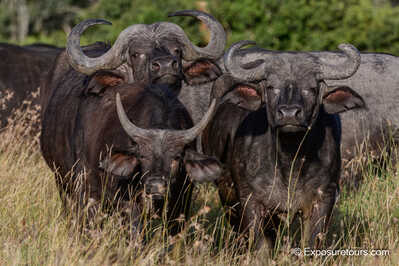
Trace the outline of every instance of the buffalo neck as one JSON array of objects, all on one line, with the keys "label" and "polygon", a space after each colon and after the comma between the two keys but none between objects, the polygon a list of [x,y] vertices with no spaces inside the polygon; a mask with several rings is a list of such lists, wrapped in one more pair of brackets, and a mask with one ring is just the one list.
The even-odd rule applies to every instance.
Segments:
[{"label": "buffalo neck", "polygon": [[281,172],[282,176],[289,178],[293,173],[295,177],[303,175],[299,173],[305,173],[310,162],[319,158],[320,150],[322,147],[325,136],[325,128],[321,126],[323,117],[318,117],[312,128],[304,131],[287,133],[281,132],[274,128],[270,130],[271,143],[274,143],[272,150],[273,161],[277,163],[278,168]]}]

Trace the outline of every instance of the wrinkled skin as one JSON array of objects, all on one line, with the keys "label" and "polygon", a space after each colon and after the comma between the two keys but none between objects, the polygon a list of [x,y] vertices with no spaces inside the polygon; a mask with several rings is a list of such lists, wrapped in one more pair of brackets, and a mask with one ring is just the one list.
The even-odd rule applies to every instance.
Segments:
[{"label": "wrinkled skin", "polygon": [[[121,65],[114,71],[129,82],[140,82],[146,84],[164,85],[172,90],[175,94],[179,94],[182,90],[182,86],[191,84],[196,85],[213,81],[221,74],[219,68],[213,60],[203,59],[190,62],[186,62],[186,66],[182,67],[182,59],[181,55],[182,45],[178,41],[163,37],[164,38],[150,39],[140,38],[140,42],[136,42],[132,41],[129,50],[129,57],[128,62]],[[110,49],[108,48],[104,53]]]},{"label": "wrinkled skin", "polygon": [[[361,97],[348,87],[328,88],[320,77],[320,62],[308,53],[283,53],[266,51],[260,49],[261,53],[267,54],[270,67],[265,71],[263,80],[244,80],[228,75],[223,78],[223,82],[215,83],[214,94],[223,94],[215,117],[203,134],[204,153],[218,157],[225,166],[221,178],[216,181],[222,203],[227,207],[230,221],[234,229],[247,235],[253,230],[257,248],[266,247],[273,249],[280,219],[288,214],[290,219],[300,213],[303,219],[302,240],[304,247],[320,247],[322,237],[326,230],[337,195],[341,161],[340,156],[340,126],[337,114],[351,109],[365,107]],[[259,61],[245,66],[248,71],[259,66]]]},{"label": "wrinkled skin", "polygon": [[[129,63],[133,70],[134,80],[139,80],[146,83],[161,84],[169,84],[173,86],[177,86],[182,77],[181,66],[181,55],[182,51],[181,44],[176,40],[171,40],[168,38],[160,38],[160,40],[146,40],[142,43],[138,44],[132,43],[129,49],[130,59]],[[158,41],[162,45],[157,44]],[[147,69],[149,75],[147,75]]]},{"label": "wrinkled skin", "polygon": [[188,64],[184,73],[187,73],[185,79],[182,83],[182,86],[178,93],[178,99],[185,107],[189,113],[195,124],[203,117],[211,102],[211,94],[215,81],[225,73],[222,57],[217,60],[207,60],[192,64]]},{"label": "wrinkled skin", "polygon": [[210,39],[207,47],[198,47],[191,43],[184,32],[178,25],[167,22],[158,22],[151,24],[135,24],[122,31],[111,48],[95,58],[87,58],[81,52],[79,47],[80,37],[86,28],[96,24],[110,24],[110,22],[99,19],[86,20],[75,26],[68,38],[67,52],[70,56],[70,63],[76,70],[89,75],[97,69],[112,69],[129,82],[137,81],[147,84],[165,85],[172,90],[187,109],[196,124],[206,112],[210,102],[210,91],[214,81],[223,73],[218,60],[222,57],[226,41],[226,35],[222,26],[217,20],[210,15],[196,10],[181,10],[168,15],[171,17],[176,16],[190,16],[201,20],[210,30]]},{"label": "wrinkled skin", "polygon": [[[399,102],[399,61],[398,57],[392,55],[380,53],[361,53],[361,63],[357,72],[351,77],[345,80],[326,80],[326,83],[331,86],[347,86],[353,88],[362,95],[369,109],[364,111],[345,113],[341,115],[342,125],[342,153],[343,159],[348,160],[352,159],[363,142],[367,143],[370,150],[375,150],[380,154],[380,148],[386,144],[389,136],[393,134],[393,141],[397,144],[397,129],[399,126],[399,107],[397,103]],[[334,52],[314,52],[313,54],[327,59],[332,58],[342,59],[341,54]]]},{"label": "wrinkled skin", "polygon": [[[43,111],[41,144],[42,154],[50,168],[55,172],[58,188],[66,208],[69,201],[80,209],[86,206],[90,202],[94,202],[88,214],[91,219],[103,196],[109,209],[119,209],[129,217],[134,228],[138,228],[145,198],[149,198],[154,206],[154,213],[162,210],[165,199],[168,199],[167,218],[171,223],[172,233],[177,233],[178,227],[173,221],[182,214],[187,215],[191,194],[191,180],[204,181],[213,174],[217,177],[220,172],[218,160],[196,153],[192,147],[192,143],[183,143],[166,138],[167,133],[155,135],[150,139],[132,139],[125,131],[118,118],[114,97],[119,93],[129,120],[139,127],[156,130],[180,130],[191,128],[193,124],[188,113],[168,88],[134,82],[130,83],[122,76],[116,75],[114,71],[98,71],[89,77],[70,68],[64,51],[57,59],[56,66],[43,84],[44,92],[42,96]],[[106,47],[102,44],[98,44],[85,48],[85,52],[90,56],[96,56],[103,53]],[[83,172],[84,174],[79,187],[76,183]],[[187,173],[191,179],[186,179]],[[73,175],[69,172],[73,168]]]},{"label": "wrinkled skin", "polygon": [[[224,73],[223,66],[220,60],[200,59],[193,62],[183,60],[182,64],[181,72],[175,74],[169,81],[172,81],[161,83],[162,79],[156,77],[152,79],[153,83],[159,85],[170,88],[187,110],[195,124],[202,118],[209,106],[211,101],[211,92],[214,82]],[[150,72],[141,72],[141,79],[129,79],[129,75],[125,73],[133,69],[133,74],[140,71],[134,71],[138,64],[141,68],[148,65],[145,59],[147,56],[143,54],[136,57],[143,57],[143,60],[136,60],[138,63],[131,66],[126,63],[122,65],[117,69],[112,71],[116,74],[123,77],[131,82],[135,80],[149,80],[151,75]],[[104,52],[109,49],[108,47]]]},{"label": "wrinkled skin", "polygon": [[[5,104],[0,105],[0,128],[7,126],[7,120],[12,117],[15,110],[21,108],[24,101],[31,102],[31,106],[39,106],[39,100],[38,91],[41,77],[45,75],[50,69],[56,57],[60,52],[59,48],[52,46],[43,47],[39,44],[22,47],[10,44],[3,44],[0,44],[0,101],[9,95],[12,96]],[[34,124],[35,131],[33,134],[37,133],[39,125]],[[39,46],[42,48],[38,49]]]}]

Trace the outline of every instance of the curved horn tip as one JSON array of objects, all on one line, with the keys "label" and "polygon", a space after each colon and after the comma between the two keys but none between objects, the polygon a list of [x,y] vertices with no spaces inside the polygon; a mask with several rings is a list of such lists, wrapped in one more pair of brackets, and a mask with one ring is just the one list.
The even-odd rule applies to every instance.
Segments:
[{"label": "curved horn tip", "polygon": [[87,75],[90,75],[99,69],[108,67],[109,68],[115,68],[115,64],[119,64],[119,61],[114,60],[115,56],[113,55],[117,52],[110,53],[110,50],[103,55],[96,58],[91,58],[85,55],[80,45],[81,36],[85,30],[89,27],[93,25],[99,24],[112,25],[112,23],[104,19],[89,19],[80,23],[73,28],[69,34],[67,40],[66,51],[68,55],[68,60],[71,66],[77,71]]},{"label": "curved horn tip", "polygon": [[120,94],[118,93],[120,92],[117,92],[116,97],[116,106],[118,117],[120,118],[125,116],[127,120],[127,115],[122,103]]},{"label": "curved horn tip", "polygon": [[183,58],[188,61],[197,59],[201,57],[205,57],[211,59],[216,59],[220,58],[223,54],[226,43],[226,34],[224,29],[220,22],[212,16],[204,12],[196,10],[181,10],[169,14],[169,17],[174,16],[191,16],[196,18],[202,21],[206,25],[210,32],[210,39],[206,47],[199,47],[195,45],[190,41],[185,33],[182,33],[185,45],[186,45],[185,51],[183,53]]},{"label": "curved horn tip", "polygon": [[215,109],[217,99],[215,98],[213,98],[209,108],[211,113],[212,112],[213,112],[214,107]]},{"label": "curved horn tip", "polygon": [[168,14],[168,17],[179,16],[201,16],[201,15],[210,17],[214,18],[209,14],[201,11],[195,10],[182,10],[178,11],[172,12]]},{"label": "curved horn tip", "polygon": [[121,124],[124,129],[128,134],[129,136],[132,134],[129,134],[129,129],[131,123],[127,116],[126,112],[121,101],[121,98],[119,92],[117,92],[116,97],[116,109],[119,120]]},{"label": "curved horn tip", "polygon": [[121,93],[117,92],[116,97],[116,104],[118,109],[118,106],[123,107],[121,100],[120,94]]},{"label": "curved horn tip", "polygon": [[352,57],[354,61],[358,62],[359,65],[360,63],[360,53],[356,47],[351,44],[342,43],[344,44],[340,44],[338,47],[342,52],[347,54],[347,55]]},{"label": "curved horn tip", "polygon": [[339,80],[348,78],[352,76],[358,69],[360,65],[361,61],[361,57],[360,53],[357,48],[350,44],[343,43],[338,46],[339,50],[344,54],[346,58],[345,61],[338,64],[331,65],[327,62],[321,64],[320,79],[324,79]]},{"label": "curved horn tip", "polygon": [[199,123],[203,122],[202,120],[206,121],[205,122],[205,126],[204,127],[208,124],[210,119],[211,119],[214,114],[214,113],[216,106],[216,102],[217,102],[216,98],[213,98],[211,103],[208,108],[208,109],[204,115],[202,119]]},{"label": "curved horn tip", "polygon": [[215,113],[216,105],[216,98],[213,98],[211,103],[208,109],[199,122],[189,129],[181,130],[166,130],[171,138],[175,141],[177,141],[182,144],[187,144],[191,142],[197,137],[201,134],[201,133],[206,127],[212,118]]},{"label": "curved horn tip", "polygon": [[[90,26],[98,24],[111,25],[112,25],[112,23],[104,19],[89,19],[85,20],[76,25],[74,28],[81,28],[85,29]],[[73,28],[72,31],[70,32],[73,32]]]},{"label": "curved horn tip", "polygon": [[340,50],[344,50],[349,49],[358,51],[357,50],[357,48],[351,44],[345,43],[341,43],[343,44],[339,44],[338,47]]},{"label": "curved horn tip", "polygon": [[[72,37],[73,41],[76,37],[79,39],[80,39],[80,35],[89,27],[93,25],[100,24],[108,25],[112,25],[112,23],[104,19],[88,19],[81,22],[72,28],[71,33],[70,31],[68,38],[68,42]],[[75,35],[79,34],[79,36],[77,36]]]},{"label": "curved horn tip", "polygon": [[256,45],[256,42],[251,40],[242,40],[240,41],[239,41],[232,45],[233,46],[240,48],[244,47],[245,46],[252,45]]},{"label": "curved horn tip", "polygon": [[250,45],[256,45],[256,43],[255,41],[247,40],[241,40],[231,45],[227,52],[224,55],[224,60],[227,61],[231,56],[233,54],[238,50],[245,46]]},{"label": "curved horn tip", "polygon": [[[262,57],[259,58],[263,60],[256,67],[249,69],[242,68],[241,65],[242,65],[237,58],[236,54],[239,52],[241,47],[248,45],[255,45],[256,42],[248,40],[243,40],[233,44],[227,51],[224,55],[224,64],[227,71],[229,73],[234,77],[241,80],[252,81],[264,79],[265,75],[266,68],[265,62]],[[244,49],[240,51],[245,51]]]},{"label": "curved horn tip", "polygon": [[89,19],[91,20],[90,23],[95,24],[101,24],[112,25],[112,22],[108,21],[104,19]]},{"label": "curved horn tip", "polygon": [[352,56],[356,57],[356,60],[360,60],[360,53],[356,47],[351,44],[349,44],[343,43],[338,46],[338,49],[345,53],[352,54]]},{"label": "curved horn tip", "polygon": [[118,92],[116,95],[116,105],[117,113],[120,123],[122,127],[129,137],[133,139],[134,141],[138,143],[142,140],[144,139],[148,139],[154,136],[154,135],[151,130],[141,128],[137,126],[132,122],[130,120],[121,102],[120,95]]}]

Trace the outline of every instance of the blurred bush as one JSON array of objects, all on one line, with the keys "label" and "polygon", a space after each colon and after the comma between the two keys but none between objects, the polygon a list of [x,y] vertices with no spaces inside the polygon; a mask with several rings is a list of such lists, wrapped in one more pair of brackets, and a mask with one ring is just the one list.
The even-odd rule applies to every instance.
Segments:
[{"label": "blurred bush", "polygon": [[283,1],[277,0],[248,0],[241,2],[220,0],[210,1],[211,12],[222,21],[229,34],[229,42],[245,39],[255,40],[260,46],[280,50],[334,50],[339,43],[348,42],[357,46],[359,50],[389,52],[399,55],[399,7],[393,7],[389,1],[356,0],[329,0],[325,1],[311,0],[287,0]]},{"label": "blurred bush", "polygon": [[[105,26],[101,25],[93,27],[87,31],[82,39],[82,45],[96,41],[114,41],[122,29],[132,24],[139,23],[152,23],[158,21],[168,21],[177,23],[184,28],[194,42],[201,44],[206,44],[206,32],[199,30],[199,23],[195,19],[180,17],[168,18],[167,14],[176,10],[189,9],[199,9],[206,10],[215,16],[223,25],[227,31],[229,44],[238,40],[247,39],[254,40],[261,46],[269,49],[282,50],[336,50],[339,43],[347,42],[353,44],[363,51],[377,51],[391,53],[399,55],[399,10],[398,1],[378,0],[328,0],[324,1],[312,0],[244,0],[240,1],[224,0],[163,0],[40,0],[1,0],[0,7],[0,41],[24,44],[36,42],[50,43],[64,47],[67,34],[74,25],[87,18],[103,18],[113,22],[113,26]],[[21,39],[17,38],[22,36],[14,31],[22,30],[18,23],[25,21],[27,16],[29,23],[27,34]],[[22,12],[21,5],[26,5],[28,12],[28,16]],[[25,19],[18,18],[25,15]]]}]

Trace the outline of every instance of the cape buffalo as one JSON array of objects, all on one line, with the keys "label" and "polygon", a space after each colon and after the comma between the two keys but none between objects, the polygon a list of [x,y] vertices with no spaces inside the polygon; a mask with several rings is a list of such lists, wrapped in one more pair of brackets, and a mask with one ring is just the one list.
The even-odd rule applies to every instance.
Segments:
[{"label": "cape buffalo", "polygon": [[[132,80],[128,68],[124,73],[120,68],[109,70],[110,65],[105,65],[103,69],[95,65],[95,71],[87,75],[90,71],[85,66],[82,74],[75,70],[67,63],[72,60],[70,39],[66,50],[57,59],[54,68],[43,85],[44,92],[41,96],[42,108],[42,123],[41,146],[43,156],[49,166],[56,174],[57,185],[65,205],[70,201],[79,210],[87,206],[91,218],[101,201],[113,208],[118,208],[129,215],[137,226],[143,209],[143,199],[147,196],[151,197],[156,210],[161,210],[165,200],[168,201],[167,214],[168,220],[172,221],[188,210],[191,195],[190,180],[185,179],[187,173],[193,181],[211,181],[219,175],[220,169],[218,160],[195,152],[192,142],[208,123],[214,111],[215,103],[210,106],[206,114],[194,127],[188,112],[175,96],[173,89],[167,84]],[[98,60],[116,49],[100,43],[83,49],[86,58]],[[114,100],[118,92],[123,103]],[[189,53],[195,53],[182,44],[181,48],[188,49]],[[81,72],[81,67],[71,64]],[[122,104],[126,108],[127,116],[123,110]],[[118,41],[113,47],[119,47]],[[172,31],[166,36],[173,36]],[[177,227],[173,226],[173,233]]]},{"label": "cape buffalo", "polygon": [[[331,86],[348,86],[361,93],[367,105],[368,109],[363,111],[346,113],[341,115],[342,127],[342,154],[344,159],[351,160],[364,143],[367,145],[368,152],[376,151],[379,155],[386,144],[398,144],[399,112],[399,61],[398,57],[392,55],[380,53],[361,53],[361,62],[358,71],[351,77],[345,80],[327,80],[326,83]],[[313,54],[325,60],[343,60],[342,55],[335,52],[314,52]],[[393,148],[388,145],[388,149]]]},{"label": "cape buffalo", "polygon": [[[364,107],[364,102],[358,94],[347,86],[329,88],[324,81],[345,79],[353,75],[359,66],[360,58],[358,51],[352,46],[343,44],[339,46],[346,59],[339,63],[333,60],[322,62],[317,56],[302,52],[273,52],[258,48],[245,50],[239,48],[252,42],[242,41],[233,45],[225,55],[225,67],[230,74],[215,85],[216,93],[222,95],[216,115],[203,134],[204,153],[218,157],[225,167],[221,177],[216,181],[222,203],[229,208],[230,221],[234,229],[246,234],[253,229],[256,243],[258,248],[265,245],[272,249],[281,217],[291,218],[300,212],[304,221],[302,242],[307,246],[316,246],[326,229],[337,194],[340,174],[340,126],[337,114],[351,109]],[[241,60],[243,53],[248,60],[243,65]]]},{"label": "cape buffalo", "polygon": [[[8,120],[12,118],[15,111],[22,108],[24,111],[24,104],[29,102],[31,106],[39,106],[39,100],[38,91],[41,77],[49,71],[56,57],[60,52],[59,48],[52,46],[48,46],[44,49],[36,49],[40,45],[32,45],[28,47],[23,47],[11,44],[0,43],[0,48],[0,128],[7,126]],[[39,118],[33,126],[38,128]],[[31,132],[35,134],[36,132]]]},{"label": "cape buffalo", "polygon": [[148,25],[144,24],[135,24],[122,31],[110,50],[96,58],[89,58],[82,51],[79,44],[81,35],[88,26],[99,24],[112,24],[107,21],[99,19],[90,19],[83,22],[74,27],[68,39],[68,51],[70,64],[76,69],[83,73],[90,75],[99,69],[115,69],[115,73],[123,77],[129,82],[138,81],[147,84],[167,84],[179,98],[190,114],[195,122],[199,121],[207,109],[210,103],[209,96],[213,81],[220,76],[222,72],[216,60],[223,56],[226,40],[226,34],[221,24],[210,15],[203,12],[191,10],[185,10],[173,13],[168,16],[192,16],[198,18],[208,26],[211,34],[209,43],[206,47],[200,48],[191,43],[182,29],[177,24],[166,22],[159,22]]},{"label": "cape buffalo", "polygon": [[[399,86],[399,60],[397,56],[381,53],[362,52],[360,55],[360,65],[356,73],[352,76],[344,80],[325,80],[326,84],[331,87],[338,86],[347,86],[354,89],[361,94],[367,105],[367,111],[366,109],[355,112],[347,112],[340,115],[342,127],[341,153],[342,151],[343,167],[360,152],[363,153],[374,154],[374,158],[381,159],[380,156],[385,156],[383,148],[387,148],[388,153],[394,148],[398,143],[399,111],[399,94],[398,90]],[[319,51],[321,52],[309,52],[313,55],[318,57],[322,61],[328,61],[333,60],[339,62],[345,61],[345,56],[338,52]],[[254,58],[248,57],[244,53],[242,56],[242,62],[250,62]],[[351,169],[350,175],[358,175],[356,169]],[[388,158],[393,159],[397,159],[393,154],[389,154]],[[350,184],[358,180],[349,179]],[[346,174],[342,177],[351,177]]]}]

